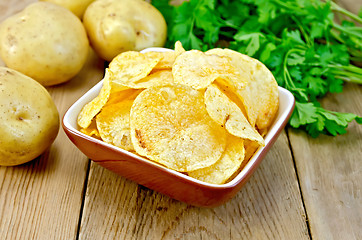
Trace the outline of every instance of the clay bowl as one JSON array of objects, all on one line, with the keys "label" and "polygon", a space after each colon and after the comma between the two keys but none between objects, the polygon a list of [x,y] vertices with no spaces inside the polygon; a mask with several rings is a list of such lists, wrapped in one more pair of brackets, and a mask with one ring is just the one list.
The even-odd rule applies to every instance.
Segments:
[{"label": "clay bowl", "polygon": [[279,87],[279,96],[280,104],[278,113],[269,131],[265,137],[265,146],[259,148],[253,156],[239,173],[230,181],[224,184],[219,185],[206,183],[195,179],[183,174],[167,168],[137,155],[81,133],[77,124],[77,117],[83,106],[97,96],[102,86],[102,80],[71,106],[65,114],[63,118],[62,125],[70,140],[90,159],[103,167],[137,183],[178,200],[195,206],[208,207],[214,207],[223,204],[234,196],[248,180],[272,146],[287,123],[293,110],[295,102],[293,95],[286,89]]}]

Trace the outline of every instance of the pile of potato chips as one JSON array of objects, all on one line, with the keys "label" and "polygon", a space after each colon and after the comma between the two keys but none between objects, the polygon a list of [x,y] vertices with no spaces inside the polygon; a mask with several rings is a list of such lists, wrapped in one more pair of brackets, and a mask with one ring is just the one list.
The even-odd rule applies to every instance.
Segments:
[{"label": "pile of potato chips", "polygon": [[174,51],[140,53],[132,51],[122,53],[113,59],[106,71],[101,91],[97,97],[84,106],[78,117],[78,124],[82,132],[126,150],[140,155],[171,169],[178,171],[205,182],[219,184],[227,182],[238,172],[259,146],[264,146],[264,137],[277,112],[279,104],[277,83],[269,70],[258,60],[228,49],[213,49],[206,52],[195,50],[185,51],[180,42],[176,42]]}]

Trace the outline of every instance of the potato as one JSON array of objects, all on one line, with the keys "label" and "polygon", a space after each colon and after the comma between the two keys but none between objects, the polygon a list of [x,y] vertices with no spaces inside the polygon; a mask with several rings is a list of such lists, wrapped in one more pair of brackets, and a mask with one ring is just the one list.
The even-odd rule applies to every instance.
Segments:
[{"label": "potato", "polygon": [[49,147],[56,137],[59,129],[59,115],[56,107],[51,97],[46,89],[36,81],[14,70],[0,66],[0,161],[0,165],[7,166],[11,166],[21,164],[29,161],[37,157]]},{"label": "potato", "polygon": [[85,11],[89,4],[93,2],[95,0],[40,0],[42,1],[51,2],[64,7],[68,9],[74,13],[74,14],[80,18],[82,18]]},{"label": "potato", "polygon": [[165,20],[160,12],[150,4],[141,0],[103,0],[101,1],[96,1],[89,5],[83,17],[83,22],[88,34],[92,46],[100,57],[106,60],[111,61],[117,55],[122,52],[130,50],[141,50],[148,47],[160,47],[164,45],[167,35],[167,28]]},{"label": "potato", "polygon": [[46,2],[38,2],[30,5],[22,11],[17,14],[10,17],[0,24],[0,56],[8,67],[16,70],[38,81],[45,86],[58,84],[66,81],[70,79],[80,71],[86,60],[89,48],[89,44],[85,30],[80,20],[72,13],[69,10],[54,4]]}]

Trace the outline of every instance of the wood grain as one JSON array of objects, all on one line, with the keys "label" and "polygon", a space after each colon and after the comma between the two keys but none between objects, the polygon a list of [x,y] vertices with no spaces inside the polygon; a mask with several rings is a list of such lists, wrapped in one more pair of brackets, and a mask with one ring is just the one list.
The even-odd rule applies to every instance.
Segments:
[{"label": "wood grain", "polygon": [[[61,128],[55,141],[47,151],[32,162],[16,167],[0,167],[0,239],[75,239],[77,235],[78,224],[83,198],[84,188],[88,165],[88,160],[69,140]],[[103,72],[103,62],[99,60],[91,50],[88,61],[82,72],[69,82],[48,89],[56,105],[61,118],[70,105],[74,102],[92,86],[101,79]],[[0,1],[0,21],[20,10],[33,1],[18,1],[9,3],[9,1]],[[0,58],[0,66],[4,64]]]},{"label": "wood grain", "polygon": [[[362,239],[362,195],[361,191],[362,179],[362,166],[361,162],[362,148],[362,126],[354,122],[349,126],[347,134],[335,137],[327,136],[321,136],[315,139],[308,136],[303,132],[292,130],[289,131],[290,140],[295,159],[301,187],[310,225],[312,235],[314,239]],[[362,116],[362,87],[354,84],[346,84],[343,94],[330,95],[323,101],[323,105],[328,109],[339,111],[352,112]]]},{"label": "wood grain", "polygon": [[194,207],[177,201],[141,186],[140,186],[101,167],[92,162],[90,172],[81,224],[79,239],[251,239],[309,239],[303,207],[288,143],[285,132],[283,133],[252,178],[240,192],[230,201],[219,207],[211,209]]},{"label": "wood grain", "polygon": [[[47,151],[32,162],[16,167],[0,167],[0,239],[75,239],[77,231],[88,165],[88,160],[70,141],[61,128],[55,141]],[[102,78],[103,72],[103,63],[92,53],[87,64],[80,74],[67,83],[56,87],[48,88],[62,118],[69,106],[74,102],[92,86]]]},{"label": "wood grain", "polygon": [[[349,126],[347,135],[335,137],[325,136],[321,136],[316,139],[311,138],[301,131],[290,130],[289,135],[294,155],[310,227],[312,239],[362,239],[362,195],[361,191],[362,181],[362,126],[354,122]],[[322,102],[323,106],[329,109],[337,111],[352,112],[362,117],[362,86],[354,84],[346,84],[343,94],[330,94]],[[338,1],[340,5],[357,14],[362,5],[362,0],[345,0]]]},{"label": "wood grain", "polygon": [[[313,140],[301,131],[288,130],[295,163],[292,158],[287,136],[284,131],[280,137],[250,180],[234,198],[222,206],[211,209],[193,207],[167,197],[114,174],[90,161],[72,145],[61,129],[53,145],[43,154],[32,162],[16,167],[0,167],[0,239],[175,239],[311,239],[362,239],[361,172],[362,127],[354,122],[349,128],[348,134],[334,138],[325,136]],[[103,63],[91,52],[88,63],[79,75],[69,82],[52,88],[48,88],[62,117],[68,107],[99,80],[103,73]],[[330,109],[355,113],[362,115],[361,86],[347,84],[343,94],[330,95],[322,104]],[[22,9],[34,0],[20,0],[12,1],[0,0],[0,21]],[[343,0],[342,5],[355,12],[360,8],[362,0]],[[86,175],[90,163],[90,174]]]}]

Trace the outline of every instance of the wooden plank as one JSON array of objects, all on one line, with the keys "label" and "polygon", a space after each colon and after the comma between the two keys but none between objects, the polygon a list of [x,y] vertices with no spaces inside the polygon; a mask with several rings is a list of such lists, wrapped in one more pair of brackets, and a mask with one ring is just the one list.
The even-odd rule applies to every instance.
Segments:
[{"label": "wooden plank", "polygon": [[[15,167],[0,167],[0,239],[75,239],[77,235],[77,230],[82,203],[88,166],[88,160],[69,140],[61,128],[53,145],[42,155],[30,163]],[[74,102],[92,86],[101,79],[103,72],[103,63],[91,52],[87,64],[79,75],[67,83],[52,88],[48,88],[56,104],[61,118],[70,105]],[[32,1],[0,1],[0,21],[22,9]],[[0,66],[5,65],[0,59]]]},{"label": "wooden plank", "polygon": [[250,239],[309,239],[307,225],[305,221],[304,211],[286,135],[284,131],[278,140],[251,179],[239,193],[230,201],[219,207],[211,209],[194,207],[180,202],[138,185],[103,168],[92,162],[81,223],[79,239]]},{"label": "wooden plank", "polygon": [[[296,165],[309,222],[311,234],[314,239],[362,239],[362,198],[361,194],[362,174],[361,154],[362,144],[362,126],[354,122],[348,127],[348,134],[336,137],[322,136],[316,139],[312,139],[300,131],[290,130],[289,135],[295,159]],[[322,103],[326,108],[337,111],[352,112],[362,116],[362,89],[361,85],[347,84],[342,94],[330,95]],[[338,1],[341,6],[356,14],[362,5],[362,0],[342,0]]]},{"label": "wooden plank", "polygon": [[[315,139],[308,136],[303,132],[293,130],[289,131],[289,134],[294,155],[303,196],[311,230],[312,237],[316,239],[362,239],[362,196],[361,192],[362,176],[361,152],[362,146],[362,126],[354,122],[349,126],[347,134],[337,137],[325,136],[321,136]],[[353,112],[362,116],[362,87],[354,84],[346,84],[343,94],[330,95],[322,104],[328,109],[339,111]]]},{"label": "wooden plank", "polygon": [[[0,167],[0,239],[75,239],[79,218],[83,197],[84,184],[86,177],[88,165],[88,160],[69,140],[61,128],[57,137],[48,151],[30,163],[15,167]],[[66,110],[88,89],[101,79],[103,72],[103,64],[99,64],[99,60],[93,55],[92,59],[79,75],[66,84],[49,89],[61,116],[63,116]]]}]

